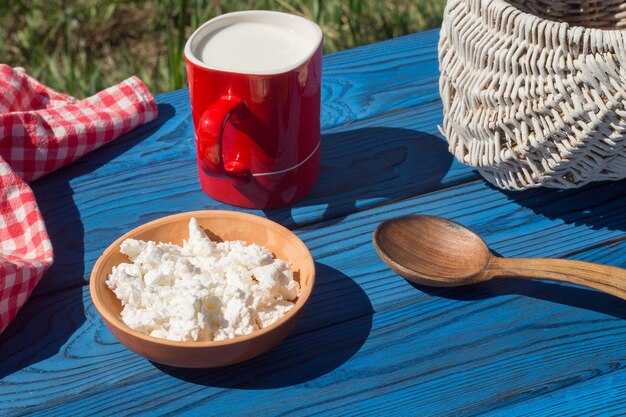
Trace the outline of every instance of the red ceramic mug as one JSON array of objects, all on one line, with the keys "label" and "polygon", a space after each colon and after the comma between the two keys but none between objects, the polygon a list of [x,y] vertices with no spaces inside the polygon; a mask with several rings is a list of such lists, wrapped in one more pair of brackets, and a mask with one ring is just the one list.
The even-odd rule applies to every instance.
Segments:
[{"label": "red ceramic mug", "polygon": [[192,34],[184,47],[197,149],[197,160],[201,187],[206,194],[220,201],[237,206],[260,209],[287,206],[303,198],[313,187],[319,173],[320,155],[320,90],[323,35],[318,25],[304,18],[284,13],[265,11],[244,11],[221,15],[205,23]]}]

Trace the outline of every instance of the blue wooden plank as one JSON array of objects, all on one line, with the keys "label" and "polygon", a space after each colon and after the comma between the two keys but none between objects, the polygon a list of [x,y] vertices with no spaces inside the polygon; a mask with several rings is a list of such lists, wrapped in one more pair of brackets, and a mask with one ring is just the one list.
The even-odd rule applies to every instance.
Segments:
[{"label": "blue wooden plank", "polygon": [[322,116],[323,126],[327,128],[366,118],[385,112],[389,112],[422,104],[439,99],[437,45],[440,31],[436,29],[402,37],[325,56],[323,72],[323,101]]},{"label": "blue wooden plank", "polygon": [[[91,306],[85,291],[63,297],[59,294],[33,299],[17,323],[9,327],[3,369],[13,369],[2,381],[10,394],[0,396],[6,412],[19,411],[10,407],[16,401],[37,408],[59,403],[59,411],[73,413],[105,406],[117,411],[137,412],[146,402],[177,413],[180,408],[192,413],[209,404],[213,411],[240,412],[251,403],[240,399],[240,394],[272,413],[279,413],[276,403],[299,412],[323,413],[333,408],[342,411],[418,410],[429,415],[436,411],[433,399],[460,413],[494,410],[506,403],[526,400],[577,382],[598,364],[618,359],[626,332],[622,319],[626,314],[623,303],[603,294],[560,285],[508,280],[462,289],[416,289],[394,275],[378,259],[370,243],[372,229],[380,220],[405,213],[420,212],[450,216],[480,231],[495,250],[505,255],[560,256],[624,235],[624,183],[599,184],[576,192],[541,190],[512,195],[496,190],[479,180],[352,214],[336,223],[315,224],[298,231],[322,267],[318,289],[297,332],[280,349],[249,364],[218,371],[174,371],[155,367],[113,342]],[[597,262],[624,264],[625,258],[611,250],[609,260],[598,254]],[[140,393],[115,406],[107,401],[129,391]],[[41,389],[42,396],[26,403],[23,393]],[[41,329],[22,340],[20,328]],[[507,384],[492,384],[493,374],[507,380]],[[41,344],[49,347],[48,356],[36,353]],[[49,311],[62,326],[47,323]],[[428,400],[414,400],[420,392],[429,392]],[[174,402],[163,391],[186,398]],[[293,388],[311,395],[294,398]],[[593,212],[593,218],[585,217],[586,210]],[[292,379],[307,374],[306,380]],[[301,356],[307,348],[310,356]],[[64,382],[55,386],[51,380]]]},{"label": "blue wooden plank", "polygon": [[[58,370],[51,361],[33,366],[25,381],[13,376],[4,380],[6,390],[28,389],[39,393],[37,409],[72,415],[90,413],[136,414],[141,411],[157,414],[273,414],[317,415],[335,412],[375,415],[411,410],[424,416],[443,412],[471,414],[489,411],[506,403],[550,392],[586,378],[601,364],[620,356],[626,329],[623,323],[624,308],[613,313],[564,308],[561,304],[507,295],[521,285],[509,281],[493,301],[467,300],[442,307],[435,296],[374,315],[370,335],[364,343],[358,337],[360,329],[369,329],[365,317],[294,337],[269,354],[247,364],[221,370],[178,370],[153,365],[114,346],[100,342],[94,350],[83,350],[84,342],[73,340],[61,348],[66,362],[72,362],[72,369]],[[545,297],[590,297],[564,288],[550,288],[544,284],[533,290]],[[335,356],[338,350],[354,352],[344,363]],[[591,294],[594,303],[606,302],[609,296]],[[3,401],[7,415],[27,409],[9,409],[10,401]],[[91,330],[79,333],[87,341],[95,337]]]},{"label": "blue wooden plank", "polygon": [[[508,416],[513,415],[537,416],[552,415],[617,415],[622,413],[625,408],[623,393],[626,388],[626,362],[623,355],[614,359],[599,363],[595,368],[590,370],[575,383],[525,401],[505,405],[501,408],[494,410],[494,415]],[[570,258],[591,262],[600,260],[604,263],[622,267],[626,267],[626,235],[619,240],[611,244],[594,248],[574,255]],[[608,311],[618,312],[623,310],[623,301],[610,300],[604,307]]]},{"label": "blue wooden plank", "polygon": [[[581,415],[610,416],[623,415],[625,407],[623,394],[626,389],[626,374],[623,370],[624,366],[624,361],[614,361],[589,372],[589,380],[580,382],[575,385],[567,386],[549,393],[545,395],[494,410],[493,415],[506,417],[514,415],[523,415],[529,417],[540,417],[548,415]],[[621,372],[615,372],[616,367]]]}]

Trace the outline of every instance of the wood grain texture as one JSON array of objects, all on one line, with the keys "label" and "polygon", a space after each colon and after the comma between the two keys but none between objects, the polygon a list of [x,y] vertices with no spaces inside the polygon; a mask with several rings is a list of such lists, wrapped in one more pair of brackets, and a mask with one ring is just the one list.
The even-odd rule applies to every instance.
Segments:
[{"label": "wood grain texture", "polygon": [[[62,298],[46,311],[56,311],[57,320],[76,323],[54,342],[46,332],[21,342],[19,328],[47,329],[45,325],[20,321],[10,328],[16,334],[7,336],[12,348],[2,356],[14,358],[2,363],[2,369],[16,369],[3,379],[5,413],[20,413],[20,409],[11,407],[16,401],[37,411],[58,403],[57,412],[73,414],[90,410],[132,414],[147,409],[160,413],[199,413],[206,406],[217,412],[242,414],[294,412],[300,414],[355,411],[373,414],[411,409],[431,415],[443,410],[472,414],[532,398],[593,377],[596,368],[621,357],[621,347],[626,337],[626,305],[607,295],[560,285],[507,280],[461,289],[416,289],[384,267],[369,242],[374,226],[383,219],[403,213],[419,211],[452,217],[478,230],[497,252],[534,256],[560,256],[619,235],[619,229],[626,227],[621,217],[611,220],[616,198],[601,188],[588,191],[604,196],[607,213],[597,213],[612,227],[594,230],[594,225],[563,221],[572,205],[559,205],[564,213],[552,212],[551,219],[520,204],[511,203],[503,193],[477,181],[352,214],[339,221],[313,225],[298,231],[318,262],[319,284],[297,332],[276,350],[246,365],[217,371],[179,371],[155,366],[102,336],[108,333],[94,312],[86,295],[38,297],[23,316],[35,320],[47,320],[40,312],[48,299]],[[549,207],[564,195],[558,192],[536,192],[529,196],[537,207]],[[620,261],[612,250],[607,260],[599,248],[587,260],[614,264]],[[35,340],[52,347],[50,358],[41,357],[36,348],[24,349]],[[26,404],[22,397],[34,387],[43,387],[45,394]],[[86,305],[85,322],[81,324],[80,307]],[[500,217],[511,219],[510,223],[494,221]],[[294,390],[311,395],[293,396]],[[124,402],[111,401],[123,394]],[[538,244],[553,239],[554,245]],[[51,383],[62,379],[63,386]],[[243,394],[247,401],[236,400]]]},{"label": "wood grain texture", "polygon": [[328,128],[380,114],[382,108],[386,113],[401,109],[439,100],[438,83],[439,76],[436,46],[439,38],[439,29],[428,31],[329,55],[324,57],[322,92],[322,128]]},{"label": "wood grain texture", "polygon": [[[353,320],[315,331],[296,335],[267,355],[247,364],[222,370],[206,371],[176,370],[155,366],[120,347],[94,342],[98,331],[107,332],[92,324],[73,334],[92,340],[93,349],[82,352],[80,340],[70,340],[61,350],[64,355],[32,367],[29,373],[5,378],[3,388],[18,397],[20,387],[39,391],[38,403],[31,410],[43,410],[72,415],[98,412],[128,415],[148,410],[156,414],[196,414],[205,411],[250,415],[257,413],[306,415],[353,412],[374,415],[384,412],[402,412],[410,409],[422,414],[432,415],[443,411],[469,414],[494,410],[503,405],[532,398],[608,372],[616,367],[605,366],[620,355],[626,332],[623,322],[625,307],[614,304],[612,310],[589,311],[584,308],[611,301],[606,296],[563,287],[544,285],[520,285],[519,281],[510,280],[500,287],[490,287],[468,292],[444,292],[376,314],[366,341],[347,362],[336,364],[333,352],[362,342],[355,338],[364,318]],[[567,298],[574,301],[587,298],[587,305],[573,308],[560,304]],[[3,401],[5,414],[19,413],[19,409],[8,409],[9,401]],[[407,286],[405,293],[420,291]],[[92,310],[85,293],[84,303]],[[524,297],[512,295],[521,290]],[[468,296],[478,299],[453,299]],[[331,344],[326,338],[334,333]],[[319,375],[319,368],[329,372]]]},{"label": "wood grain texture", "polygon": [[[626,405],[623,393],[626,388],[626,363],[622,354],[619,358],[598,364],[596,368],[588,371],[586,378],[548,393],[544,396],[533,397],[527,400],[511,404],[505,404],[493,411],[494,415],[509,416],[514,415],[539,416],[560,414],[561,415],[617,415],[623,412]],[[572,259],[591,261],[601,259],[606,263],[615,264],[623,264],[626,257],[626,240],[620,240],[611,244],[590,249],[572,256]],[[623,308],[622,303],[612,303],[605,306],[607,312],[618,314]]]}]

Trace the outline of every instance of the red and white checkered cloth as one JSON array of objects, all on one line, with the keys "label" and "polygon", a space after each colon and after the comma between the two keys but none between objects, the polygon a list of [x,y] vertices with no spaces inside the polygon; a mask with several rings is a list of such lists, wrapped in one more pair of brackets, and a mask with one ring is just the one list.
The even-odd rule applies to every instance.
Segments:
[{"label": "red and white checkered cloth", "polygon": [[5,329],[31,294],[32,290],[53,262],[53,250],[33,194],[27,183],[68,164],[128,131],[157,117],[157,106],[150,92],[138,78],[132,77],[87,99],[80,101],[67,95],[56,92],[38,82],[27,74],[25,70],[0,64],[0,334]]}]

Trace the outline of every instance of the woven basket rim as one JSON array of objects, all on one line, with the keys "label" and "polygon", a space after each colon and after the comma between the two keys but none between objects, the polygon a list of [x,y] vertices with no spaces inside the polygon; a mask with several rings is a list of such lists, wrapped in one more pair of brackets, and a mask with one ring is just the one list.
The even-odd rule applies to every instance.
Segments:
[{"label": "woven basket rim", "polygon": [[[543,23],[550,26],[557,26],[560,34],[564,30],[563,36],[571,40],[572,35],[577,37],[573,39],[579,39],[584,36],[589,36],[592,42],[600,44],[605,43],[607,39],[602,35],[615,35],[626,36],[626,29],[611,29],[593,28],[577,25],[573,25],[567,22],[548,19],[540,17],[532,13],[524,11],[505,0],[486,0],[486,9],[497,14],[503,14],[508,11],[516,14],[521,17],[520,22],[524,27],[530,29],[538,24]],[[481,0],[481,3],[485,4],[485,0]]]}]

